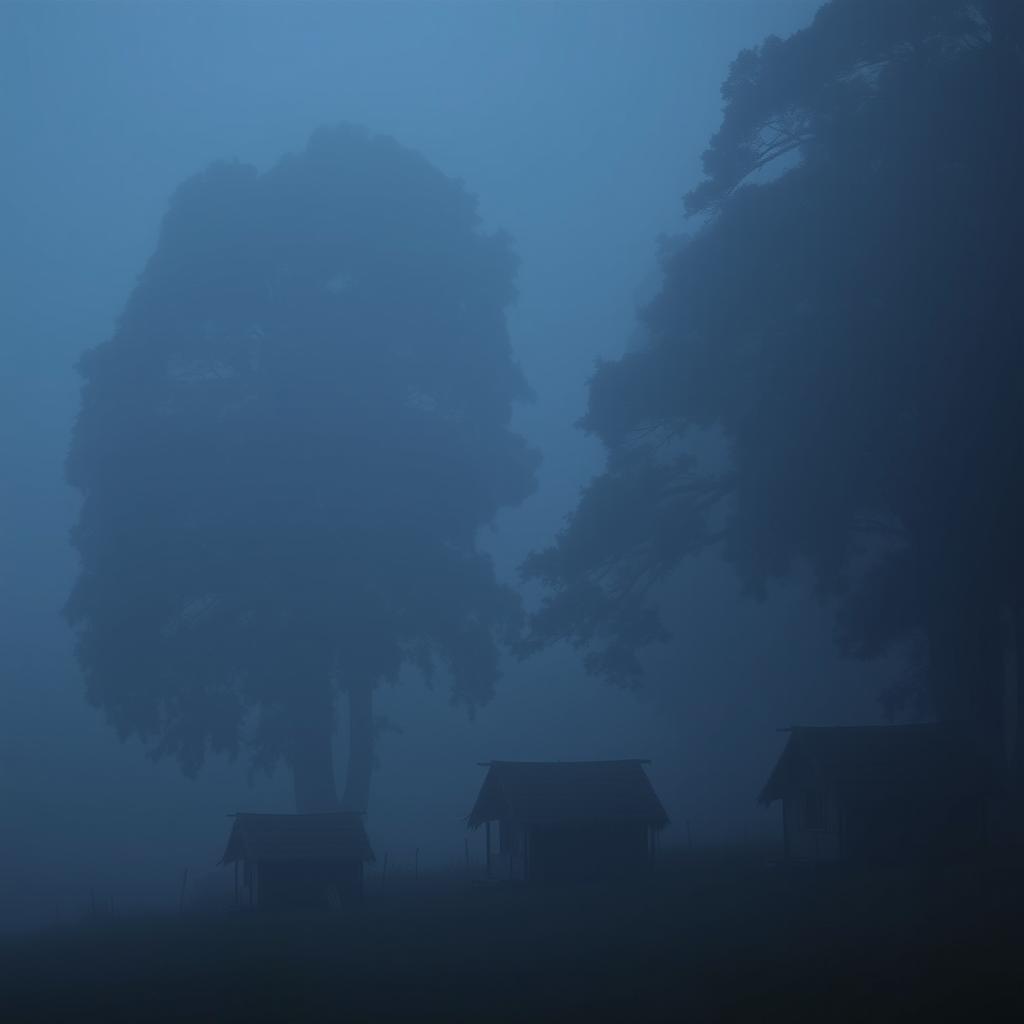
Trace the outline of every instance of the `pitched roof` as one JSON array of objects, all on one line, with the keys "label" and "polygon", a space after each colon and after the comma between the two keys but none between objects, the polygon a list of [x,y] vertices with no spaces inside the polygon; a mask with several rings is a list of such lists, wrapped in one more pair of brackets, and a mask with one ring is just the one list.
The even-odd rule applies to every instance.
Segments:
[{"label": "pitched roof", "polygon": [[641,760],[579,762],[492,762],[467,822],[473,829],[487,821],[509,816],[528,823],[564,823],[581,824],[590,822],[633,821],[661,828],[668,822],[668,817],[647,776]]},{"label": "pitched roof", "polygon": [[261,814],[241,813],[236,815],[221,864],[228,864],[238,860],[258,861],[316,861],[349,860],[372,861],[374,857],[360,814],[345,812],[332,812],[315,814]]},{"label": "pitched roof", "polygon": [[983,765],[954,728],[938,723],[913,725],[852,727],[793,727],[787,743],[759,797],[761,803],[770,804],[794,788],[806,786],[809,782],[830,785],[846,791],[900,791],[947,788],[981,790],[984,778]]}]

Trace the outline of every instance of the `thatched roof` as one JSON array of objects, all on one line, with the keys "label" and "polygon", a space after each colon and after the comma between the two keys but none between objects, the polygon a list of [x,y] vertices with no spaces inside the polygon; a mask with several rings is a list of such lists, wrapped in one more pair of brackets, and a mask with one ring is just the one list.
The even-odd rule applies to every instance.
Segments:
[{"label": "thatched roof", "polygon": [[574,824],[635,821],[659,828],[668,823],[668,817],[647,776],[641,760],[580,762],[489,762],[488,772],[467,822],[474,829],[487,821],[510,817],[529,824]]},{"label": "thatched roof", "polygon": [[254,862],[282,862],[354,860],[371,862],[374,858],[361,816],[355,813],[334,812],[314,814],[261,814],[241,813],[236,815],[221,864],[228,864],[238,860]]},{"label": "thatched roof", "polygon": [[855,727],[793,727],[783,751],[759,797],[760,802],[767,805],[796,789],[824,786],[848,793],[911,793],[915,791],[982,791],[985,775],[982,763],[956,730],[944,725],[933,723],[915,725]]}]

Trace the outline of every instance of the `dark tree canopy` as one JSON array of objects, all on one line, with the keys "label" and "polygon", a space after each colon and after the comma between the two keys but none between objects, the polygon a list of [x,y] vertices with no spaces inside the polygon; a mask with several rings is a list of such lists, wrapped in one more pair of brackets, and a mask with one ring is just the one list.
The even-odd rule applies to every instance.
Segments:
[{"label": "dark tree canopy", "polygon": [[79,632],[78,653],[90,696],[123,736],[135,733],[194,772],[208,751],[250,751],[256,764],[270,766],[283,754],[295,773],[297,798],[306,807],[333,804],[330,735],[337,691],[360,692],[361,733],[352,737],[363,763],[349,768],[369,776],[369,690],[411,661],[427,672],[439,661],[450,673],[453,698],[471,707],[488,699],[498,674],[498,645],[516,631],[521,609],[516,594],[496,581],[489,559],[476,549],[476,533],[502,507],[519,503],[533,488],[538,455],[508,428],[514,403],[529,395],[506,334],[505,310],[514,296],[515,259],[506,237],[481,231],[473,197],[418,155],[385,138],[344,126],[317,131],[306,149],[263,174],[239,163],[219,163],[183,184],[172,199],[157,246],[110,339],[83,357],[84,395],[68,462],[69,477],[84,498],[74,537],[82,569],[66,610]]},{"label": "dark tree canopy", "polygon": [[[991,730],[999,717],[1002,623],[1024,610],[1024,356],[1019,245],[1024,233],[1024,195],[1021,190],[1024,5],[1004,0],[832,0],[804,31],[739,55],[723,88],[724,119],[704,158],[706,179],[686,197],[689,212],[707,217],[692,238],[665,248],[663,290],[644,311],[645,342],[619,360],[597,367],[584,425],[606,444],[608,468],[585,492],[573,518],[553,547],[528,559],[524,573],[549,585],[549,598],[532,623],[535,645],[567,637],[587,649],[591,669],[626,685],[640,681],[639,649],[667,635],[657,613],[657,587],[689,554],[717,544],[754,593],[801,564],[811,567],[820,593],[835,602],[839,641],[851,656],[873,657],[894,649],[917,652],[921,683],[937,712]],[[723,458],[701,457],[713,440]]]}]

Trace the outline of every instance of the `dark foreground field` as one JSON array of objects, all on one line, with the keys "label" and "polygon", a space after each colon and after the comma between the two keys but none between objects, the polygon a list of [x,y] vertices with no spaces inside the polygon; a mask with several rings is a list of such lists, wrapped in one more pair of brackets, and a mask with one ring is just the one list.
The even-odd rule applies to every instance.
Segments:
[{"label": "dark foreground field", "polygon": [[795,872],[771,866],[762,858],[720,854],[666,860],[651,879],[627,886],[531,891],[452,878],[370,880],[365,907],[355,914],[271,918],[243,915],[95,922],[7,941],[0,951],[0,1020],[7,1024],[23,1021],[368,1021],[709,1020],[864,1020],[1024,1020],[1024,881],[1014,869],[993,866],[913,872],[892,870],[869,873]]}]

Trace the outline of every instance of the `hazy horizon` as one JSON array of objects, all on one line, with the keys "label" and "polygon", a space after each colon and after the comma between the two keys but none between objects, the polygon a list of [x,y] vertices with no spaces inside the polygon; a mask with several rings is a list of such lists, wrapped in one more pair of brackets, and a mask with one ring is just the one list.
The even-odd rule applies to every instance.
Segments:
[{"label": "hazy horizon", "polygon": [[[213,760],[195,780],[184,779],[173,762],[152,763],[136,740],[123,743],[86,699],[73,656],[73,638],[60,613],[77,570],[68,535],[79,503],[62,470],[79,401],[78,356],[107,338],[154,246],[168,199],[179,184],[214,161],[238,159],[264,171],[303,146],[317,126],[350,121],[399,140],[475,194],[484,226],[510,232],[519,258],[518,297],[509,319],[512,346],[536,397],[516,414],[515,426],[543,453],[539,490],[520,507],[503,513],[484,539],[502,578],[512,581],[523,557],[552,540],[603,458],[600,445],[577,428],[595,361],[622,354],[637,329],[636,311],[656,289],[658,239],[688,230],[681,196],[700,180],[700,156],[721,121],[720,87],[736,54],[772,33],[785,36],[807,24],[819,4],[813,0],[670,3],[344,4],[1,4],[0,9],[0,125],[8,144],[0,169],[0,330],[8,369],[0,378],[0,476],[4,481],[0,603],[0,811],[7,825],[0,896],[4,927],[77,914],[94,891],[114,900],[175,899],[182,869],[212,871],[234,810],[290,810],[286,772],[248,784],[246,764]],[[649,657],[649,686],[634,695],[585,676],[579,655],[565,646],[508,666],[495,698],[471,720],[413,677],[381,694],[377,712],[394,725],[381,734],[368,828],[379,857],[441,865],[463,858],[464,823],[487,760],[645,757],[672,821],[666,842],[778,833],[778,814],[755,806],[756,794],[780,748],[782,725],[878,721],[876,694],[885,669],[842,662],[832,648],[829,616],[794,585],[782,587],[765,606],[743,599],[729,571],[707,556],[690,571],[673,616],[676,640]]]}]

